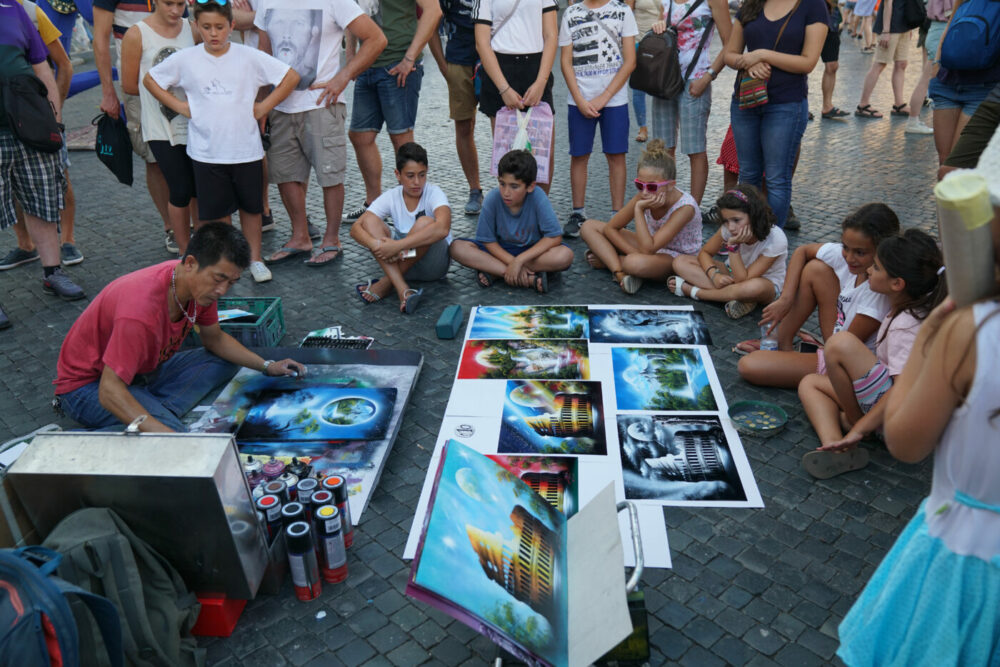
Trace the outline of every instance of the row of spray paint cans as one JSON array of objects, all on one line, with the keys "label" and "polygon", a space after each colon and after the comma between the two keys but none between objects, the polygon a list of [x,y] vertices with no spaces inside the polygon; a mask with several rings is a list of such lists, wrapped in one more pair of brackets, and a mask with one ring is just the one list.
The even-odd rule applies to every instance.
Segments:
[{"label": "row of spray paint cans", "polygon": [[353,544],[353,530],[348,499],[347,479],[339,475],[329,475],[321,481],[307,476],[311,468],[295,459],[288,466],[273,457],[265,464],[250,457],[244,464],[245,473],[251,486],[259,518],[271,543],[283,533],[295,594],[300,601],[314,600],[321,594],[322,582],[339,583],[347,578],[346,549]]}]

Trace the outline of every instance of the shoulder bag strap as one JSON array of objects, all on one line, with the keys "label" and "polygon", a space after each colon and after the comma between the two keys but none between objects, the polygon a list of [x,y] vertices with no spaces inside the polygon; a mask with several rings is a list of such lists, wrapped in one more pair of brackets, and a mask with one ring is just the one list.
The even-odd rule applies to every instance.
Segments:
[{"label": "shoulder bag strap", "polygon": [[617,49],[619,57],[623,58],[621,39],[620,35],[615,34],[600,18],[592,9],[591,11],[593,18],[599,26],[608,36],[613,44]]},{"label": "shoulder bag strap", "polygon": [[520,4],[520,0],[515,0],[514,5],[512,9],[500,22],[496,27],[492,34],[494,35],[498,34],[500,30],[504,27],[509,20],[516,12]]},{"label": "shoulder bag strap", "polygon": [[[689,16],[701,5],[704,0],[695,0],[695,1],[677,23],[679,24]],[[671,22],[672,18],[672,8],[673,2],[670,0],[670,4],[668,10],[667,21],[668,27],[673,27],[676,25]]]},{"label": "shoulder bag strap", "polygon": [[779,32],[775,41],[774,49],[776,49],[785,30],[792,16],[797,10],[800,6],[801,0],[797,0],[795,4],[792,9],[787,16]]},{"label": "shoulder bag strap", "polygon": [[709,38],[714,27],[714,19],[710,19],[708,23],[706,24],[703,35],[697,48],[693,55],[693,56],[685,73],[685,75],[683,80],[685,87],[700,56],[700,54],[706,45]]}]

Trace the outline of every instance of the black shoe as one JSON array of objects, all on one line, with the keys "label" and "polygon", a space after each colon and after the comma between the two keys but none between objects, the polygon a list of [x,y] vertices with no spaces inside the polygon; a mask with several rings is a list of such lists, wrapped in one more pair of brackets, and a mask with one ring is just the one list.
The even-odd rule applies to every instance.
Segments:
[{"label": "black shoe", "polygon": [[783,230],[790,231],[795,231],[800,229],[801,224],[790,205],[785,225]]},{"label": "black shoe", "polygon": [[85,297],[84,291],[77,285],[58,267],[53,273],[43,280],[43,292],[51,295],[58,296],[64,300],[71,301],[81,299]]},{"label": "black shoe", "polygon": [[343,216],[343,221],[349,224],[355,222],[366,212],[368,207],[368,203],[363,203],[361,206]]},{"label": "black shoe", "polygon": [[39,260],[38,250],[26,251],[18,247],[14,247],[3,259],[0,259],[0,270],[8,270],[27,263]]},{"label": "black shoe", "polygon": [[3,309],[2,304],[0,304],[0,330],[10,328],[12,324],[8,317]]},{"label": "black shoe", "polygon": [[721,215],[718,206],[713,205],[712,207],[702,214],[702,224],[717,225],[721,223]]},{"label": "black shoe", "polygon": [[580,229],[585,220],[583,215],[573,212],[563,228],[563,236],[567,238],[575,238],[579,236]]},{"label": "black shoe", "polygon": [[324,235],[322,230],[312,223],[310,218],[307,214],[306,218],[308,233],[311,240],[316,241],[322,239]]},{"label": "black shoe", "polygon": [[276,227],[272,214],[266,213],[262,213],[262,225],[261,232],[268,232],[273,231]]}]

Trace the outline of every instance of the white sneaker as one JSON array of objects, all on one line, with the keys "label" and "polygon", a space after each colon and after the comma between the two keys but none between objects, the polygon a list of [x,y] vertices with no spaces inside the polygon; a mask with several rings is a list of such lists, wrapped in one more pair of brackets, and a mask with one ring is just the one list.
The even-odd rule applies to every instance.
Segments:
[{"label": "white sneaker", "polygon": [[929,134],[933,134],[934,129],[922,123],[919,118],[910,118],[907,122],[904,131],[906,133],[927,135]]},{"label": "white sneaker", "polygon": [[262,261],[256,261],[251,263],[250,270],[252,276],[255,282],[260,283],[270,281],[272,278],[272,274]]}]

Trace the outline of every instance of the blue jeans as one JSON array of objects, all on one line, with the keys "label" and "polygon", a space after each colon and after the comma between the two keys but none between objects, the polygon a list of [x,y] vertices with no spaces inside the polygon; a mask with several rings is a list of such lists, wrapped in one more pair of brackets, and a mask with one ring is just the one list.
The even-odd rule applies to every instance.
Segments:
[{"label": "blue jeans", "polygon": [[808,117],[808,102],[804,99],[799,102],[774,104],[770,103],[752,109],[740,110],[734,100],[731,105],[731,121],[740,169],[739,181],[761,188],[766,174],[767,200],[775,214],[778,226],[784,228],[791,200],[793,168]]},{"label": "blue jeans", "polygon": [[396,76],[388,73],[398,63],[385,67],[371,67],[360,74],[355,82],[350,132],[379,132],[384,124],[389,134],[400,134],[414,129],[423,72],[423,62],[416,64],[407,77],[404,87],[398,87]]},{"label": "blue jeans", "polygon": [[640,127],[646,126],[646,95],[643,91],[632,89],[633,103],[633,108],[637,126]]},{"label": "blue jeans", "polygon": [[[237,366],[210,353],[203,348],[178,352],[152,373],[136,377],[129,387],[129,392],[152,416],[173,430],[184,433],[187,429],[179,420],[214,389],[229,381],[237,370]],[[59,396],[63,412],[89,430],[121,430],[124,426],[121,421],[102,406],[99,400],[99,381],[95,381]]]}]

